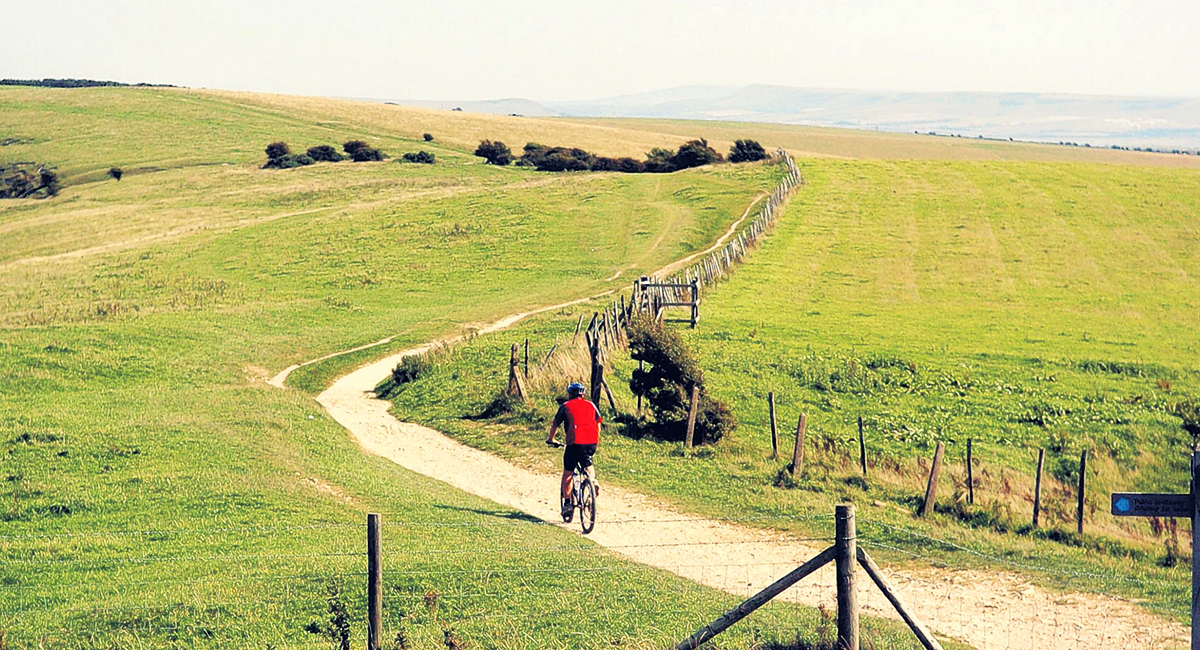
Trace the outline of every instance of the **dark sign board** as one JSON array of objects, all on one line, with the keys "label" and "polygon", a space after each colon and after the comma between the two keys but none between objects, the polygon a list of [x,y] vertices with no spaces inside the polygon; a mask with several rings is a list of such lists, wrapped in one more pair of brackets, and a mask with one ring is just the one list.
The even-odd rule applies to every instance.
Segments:
[{"label": "dark sign board", "polygon": [[1192,494],[1113,493],[1111,511],[1114,516],[1150,516],[1159,517],[1190,518],[1195,514]]}]

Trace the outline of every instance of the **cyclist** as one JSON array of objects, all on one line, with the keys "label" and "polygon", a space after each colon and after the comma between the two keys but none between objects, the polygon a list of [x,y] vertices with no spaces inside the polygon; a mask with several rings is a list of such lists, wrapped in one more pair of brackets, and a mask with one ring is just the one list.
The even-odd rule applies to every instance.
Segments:
[{"label": "cyclist", "polygon": [[552,423],[546,443],[553,445],[555,437],[560,426],[564,427],[566,443],[563,459],[562,488],[562,508],[564,518],[573,511],[574,505],[571,501],[573,469],[578,465],[584,468],[593,484],[597,486],[592,458],[597,448],[602,419],[596,405],[584,397],[585,388],[581,383],[573,382],[567,388],[568,400],[561,405]]}]

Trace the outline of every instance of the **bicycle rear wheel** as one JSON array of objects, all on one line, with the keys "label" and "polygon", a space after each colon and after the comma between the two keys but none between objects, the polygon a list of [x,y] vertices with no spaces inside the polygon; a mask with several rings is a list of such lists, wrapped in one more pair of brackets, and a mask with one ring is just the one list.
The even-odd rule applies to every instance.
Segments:
[{"label": "bicycle rear wheel", "polygon": [[587,534],[591,532],[594,527],[596,518],[596,485],[589,479],[585,477],[580,490],[580,497],[581,503],[579,504],[580,516],[580,522],[583,534]]}]

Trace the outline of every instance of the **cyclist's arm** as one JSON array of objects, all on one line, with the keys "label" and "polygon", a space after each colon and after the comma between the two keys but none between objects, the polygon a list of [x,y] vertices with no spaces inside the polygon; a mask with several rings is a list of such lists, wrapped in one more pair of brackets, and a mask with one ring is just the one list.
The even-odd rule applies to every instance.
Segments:
[{"label": "cyclist's arm", "polygon": [[557,433],[559,426],[565,421],[564,410],[561,406],[555,416],[552,422],[547,441],[549,442],[553,442]]}]

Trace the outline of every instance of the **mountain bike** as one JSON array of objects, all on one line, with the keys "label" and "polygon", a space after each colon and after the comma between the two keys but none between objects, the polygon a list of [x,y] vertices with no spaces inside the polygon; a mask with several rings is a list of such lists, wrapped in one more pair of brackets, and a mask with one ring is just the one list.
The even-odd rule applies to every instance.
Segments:
[{"label": "mountain bike", "polygon": [[[571,495],[570,499],[571,506],[568,510],[567,498],[560,496],[560,506],[564,523],[570,523],[573,519],[575,509],[579,510],[579,519],[583,535],[589,533],[594,529],[596,514],[596,485],[583,467],[578,462],[573,469]],[[547,441],[547,445],[556,448],[562,448],[564,444]]]}]

